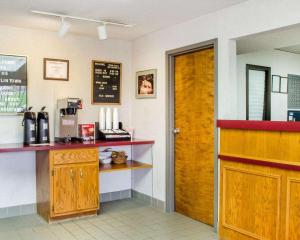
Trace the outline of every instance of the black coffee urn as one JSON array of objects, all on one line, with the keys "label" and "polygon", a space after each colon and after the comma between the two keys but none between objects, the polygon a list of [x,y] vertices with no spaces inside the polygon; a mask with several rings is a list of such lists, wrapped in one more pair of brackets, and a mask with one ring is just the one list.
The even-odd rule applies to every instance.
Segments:
[{"label": "black coffee urn", "polygon": [[36,116],[34,112],[31,112],[32,107],[29,107],[24,113],[23,123],[22,124],[24,127],[24,144],[28,145],[31,144],[35,144],[36,142]]},{"label": "black coffee urn", "polygon": [[45,106],[40,110],[42,111],[38,112],[37,119],[37,143],[44,143],[42,144],[48,143],[50,142],[49,135],[49,117],[48,112],[46,112],[44,111],[46,107]]}]

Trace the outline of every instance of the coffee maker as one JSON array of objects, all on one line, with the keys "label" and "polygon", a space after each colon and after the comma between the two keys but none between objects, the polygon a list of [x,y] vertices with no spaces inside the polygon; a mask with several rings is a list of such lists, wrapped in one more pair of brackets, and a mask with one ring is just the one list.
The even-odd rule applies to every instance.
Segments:
[{"label": "coffee maker", "polygon": [[57,105],[55,123],[55,142],[62,142],[66,143],[73,142],[82,142],[82,141],[78,136],[78,109],[82,109],[82,103],[81,99],[77,98],[67,98],[65,99],[60,99],[57,101]]}]

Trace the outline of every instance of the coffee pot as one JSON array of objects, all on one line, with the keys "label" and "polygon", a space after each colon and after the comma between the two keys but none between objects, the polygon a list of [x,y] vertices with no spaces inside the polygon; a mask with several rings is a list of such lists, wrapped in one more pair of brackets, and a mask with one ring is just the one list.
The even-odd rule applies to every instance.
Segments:
[{"label": "coffee pot", "polygon": [[46,107],[45,106],[40,110],[42,111],[38,112],[37,119],[37,143],[48,143],[50,142],[49,135],[49,117],[48,112],[46,112],[44,111]]},{"label": "coffee pot", "polygon": [[29,108],[25,110],[23,119],[22,126],[24,126],[24,144],[28,145],[32,144],[36,144],[36,114],[33,112],[31,112],[32,107],[29,107]]}]

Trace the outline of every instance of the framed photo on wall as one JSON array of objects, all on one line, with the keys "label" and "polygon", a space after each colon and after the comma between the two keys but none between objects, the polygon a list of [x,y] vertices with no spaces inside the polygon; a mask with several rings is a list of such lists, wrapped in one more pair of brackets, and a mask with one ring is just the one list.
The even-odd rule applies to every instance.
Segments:
[{"label": "framed photo on wall", "polygon": [[47,80],[53,80],[68,81],[69,79],[69,60],[58,59],[44,58],[44,79]]},{"label": "framed photo on wall", "polygon": [[281,76],[277,75],[272,75],[272,92],[277,93],[281,92],[280,91],[280,88]]},{"label": "framed photo on wall", "polygon": [[288,92],[288,79],[287,77],[283,77],[278,75],[272,75],[272,92],[275,93],[282,93],[287,94]]},{"label": "framed photo on wall", "polygon": [[6,55],[0,54],[0,114],[15,114],[19,113],[24,112],[27,107],[27,92],[28,84],[27,86],[28,81],[27,76],[27,56]]},{"label": "framed photo on wall", "polygon": [[157,69],[152,69],[150,70],[140,71],[136,73],[136,98],[156,98],[157,92],[156,82],[157,80]]},{"label": "framed photo on wall", "polygon": [[288,93],[288,78],[286,77],[281,77],[280,88],[280,93]]}]

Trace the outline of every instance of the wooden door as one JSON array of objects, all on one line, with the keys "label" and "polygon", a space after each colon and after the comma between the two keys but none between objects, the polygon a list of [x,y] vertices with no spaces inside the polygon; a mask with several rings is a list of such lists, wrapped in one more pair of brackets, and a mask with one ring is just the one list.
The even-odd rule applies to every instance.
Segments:
[{"label": "wooden door", "polygon": [[175,125],[180,131],[175,138],[175,210],[180,213],[192,218],[213,226],[214,188],[214,89],[214,49],[210,48],[174,57],[175,59]]},{"label": "wooden door", "polygon": [[58,215],[61,214],[76,211],[76,170],[74,167],[64,166],[56,166],[58,167],[54,167],[53,186],[53,212]]},{"label": "wooden door", "polygon": [[77,209],[79,210],[83,210],[94,209],[98,208],[99,202],[99,193],[98,186],[99,178],[98,180],[99,172],[98,164],[89,165],[85,164],[86,165],[81,165],[77,167],[77,180],[78,184],[77,199]]}]

